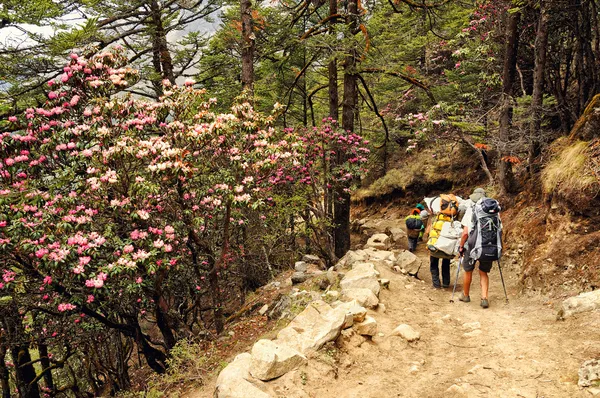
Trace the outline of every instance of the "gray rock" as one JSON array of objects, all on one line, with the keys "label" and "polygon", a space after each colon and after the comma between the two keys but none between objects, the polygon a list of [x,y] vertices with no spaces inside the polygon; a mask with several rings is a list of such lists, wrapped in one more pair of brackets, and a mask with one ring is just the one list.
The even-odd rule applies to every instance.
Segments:
[{"label": "gray rock", "polygon": [[350,288],[342,290],[342,298],[349,300],[356,300],[358,304],[364,307],[369,308],[375,308],[379,303],[378,297],[374,294],[372,290],[364,288]]},{"label": "gray rock", "polygon": [[363,322],[354,325],[358,334],[365,336],[375,336],[377,333],[377,323],[375,319],[369,316],[366,316]]},{"label": "gray rock", "polygon": [[321,300],[317,300],[309,304],[306,309],[294,318],[289,325],[277,333],[277,341],[290,347],[305,355],[318,350],[327,342],[335,340],[339,335],[346,320],[346,315],[345,311],[331,308],[328,304]]},{"label": "gray rock", "polygon": [[558,312],[557,317],[560,320],[565,319],[577,313],[588,312],[600,309],[600,289],[598,289],[593,291],[584,293],[574,297],[569,298],[563,301]]},{"label": "gray rock", "polygon": [[308,267],[307,263],[303,261],[299,261],[295,263],[294,267],[295,271],[304,273],[307,271]]},{"label": "gray rock", "polygon": [[600,359],[593,359],[584,362],[580,368],[578,373],[579,377],[578,385],[581,387],[590,387],[594,386],[596,387],[600,387]]},{"label": "gray rock", "polygon": [[280,294],[276,300],[275,300],[271,310],[268,313],[268,318],[275,320],[280,319],[284,312],[290,308],[291,304],[291,300],[288,295]]},{"label": "gray rock", "polygon": [[247,353],[237,355],[234,360],[222,370],[217,379],[214,397],[219,398],[271,398],[271,396],[259,388],[263,383],[253,378],[249,372],[251,361],[251,355]]},{"label": "gray rock", "polygon": [[294,349],[287,346],[276,341],[261,339],[254,344],[251,353],[252,357],[251,359],[250,374],[254,377],[261,380],[266,381],[279,377],[301,365],[306,361],[306,357]]},{"label": "gray rock", "polygon": [[356,300],[352,300],[344,303],[340,302],[335,302],[332,306],[335,304],[335,308],[342,310],[351,315],[354,323],[360,323],[364,321],[367,313],[367,309],[360,305]]},{"label": "gray rock", "polygon": [[389,289],[390,281],[389,279],[379,279],[378,281],[381,287],[388,289]]},{"label": "gray rock", "polygon": [[309,279],[311,277],[310,275],[303,272],[294,272],[291,278],[293,284],[297,284],[302,283]]},{"label": "gray rock", "polygon": [[391,244],[389,236],[385,234],[375,234],[368,240],[364,247],[366,249],[368,248],[372,248],[380,250],[386,250],[390,248]]},{"label": "gray rock", "polygon": [[268,304],[266,304],[262,306],[259,311],[259,315],[266,315],[264,314],[268,311],[269,307]]},{"label": "gray rock", "polygon": [[348,289],[363,288],[369,289],[376,295],[378,295],[380,291],[380,286],[377,277],[378,273],[372,263],[356,263],[353,267],[345,276],[340,283],[341,288],[344,290]]},{"label": "gray rock", "polygon": [[416,341],[420,339],[420,333],[416,331],[409,325],[405,324],[401,324],[392,331],[391,336],[397,336],[401,337],[409,342],[411,342]]},{"label": "gray rock", "polygon": [[398,227],[388,227],[385,231],[385,233],[389,235],[394,243],[398,243],[402,241],[407,237],[406,233],[402,228]]},{"label": "gray rock", "polygon": [[412,273],[416,272],[419,264],[419,260],[417,256],[412,253],[408,251],[402,251],[396,255],[395,262],[396,260],[396,265]]},{"label": "gray rock", "polygon": [[302,257],[302,261],[308,264],[318,264],[322,262],[322,261],[319,257],[315,255],[306,254]]}]

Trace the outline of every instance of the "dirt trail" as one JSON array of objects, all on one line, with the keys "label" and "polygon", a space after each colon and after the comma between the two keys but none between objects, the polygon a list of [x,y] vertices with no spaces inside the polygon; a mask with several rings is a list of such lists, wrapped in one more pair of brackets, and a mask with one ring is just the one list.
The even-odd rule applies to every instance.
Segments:
[{"label": "dirt trail", "polygon": [[[381,290],[380,299],[387,309],[368,312],[377,320],[379,332],[371,341],[356,335],[340,349],[326,348],[306,365],[269,383],[280,397],[314,398],[428,397],[590,397],[591,395],[577,386],[577,371],[584,360],[600,357],[600,312],[583,314],[562,322],[555,321],[555,304],[542,297],[517,295],[516,277],[508,270],[503,269],[509,295],[509,305],[505,303],[498,269],[495,265],[490,275],[490,308],[484,310],[479,305],[480,290],[478,274],[474,275],[470,303],[455,302],[449,303],[452,289],[436,290],[431,287],[428,253],[421,242],[416,253],[423,264],[419,273],[420,280],[397,273],[384,266],[377,266],[382,278],[391,279],[390,288]],[[388,337],[391,331],[402,323],[408,324],[421,333],[420,341],[409,343],[399,337]],[[453,266],[452,270],[452,285],[457,269]],[[461,291],[462,270],[457,290]],[[453,385],[456,392],[447,391]]]},{"label": "dirt trail", "polygon": [[[490,308],[484,310],[479,305],[479,277],[475,274],[471,293],[472,303],[449,302],[452,289],[436,290],[432,289],[427,252],[421,243],[416,253],[423,263],[419,275],[423,281],[395,273],[385,267],[378,267],[382,277],[391,279],[390,290],[383,289],[379,298],[386,308],[385,313],[370,311],[384,336],[375,336],[372,340],[343,351],[338,358],[337,379],[330,380],[307,381],[304,389],[308,396],[320,397],[442,397],[457,396],[482,397],[586,397],[591,395],[577,387],[577,371],[584,360],[596,357],[600,354],[600,314],[596,312],[562,322],[556,322],[554,306],[539,297],[516,297],[515,279],[505,270],[509,293],[509,304],[505,304],[500,277],[496,266],[490,274]],[[408,343],[397,337],[385,337],[397,326],[405,322],[422,333],[420,342]],[[451,393],[446,390],[454,384],[460,386],[464,392]],[[463,325],[479,321],[481,333],[475,332],[469,337],[464,335],[478,329],[475,325]],[[457,270],[453,266],[452,284]]]}]

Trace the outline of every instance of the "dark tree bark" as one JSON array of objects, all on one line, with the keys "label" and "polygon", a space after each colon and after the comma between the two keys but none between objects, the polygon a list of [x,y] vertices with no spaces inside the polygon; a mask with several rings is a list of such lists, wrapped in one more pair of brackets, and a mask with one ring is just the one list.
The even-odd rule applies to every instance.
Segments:
[{"label": "dark tree bark", "polygon": [[[345,184],[337,184],[334,194],[334,220],[335,228],[334,232],[335,254],[338,258],[342,257],[350,248],[350,195],[347,191]],[[356,50],[352,49],[346,57],[344,64],[344,86],[342,112],[342,127],[346,132],[350,133],[354,132],[355,127],[354,122],[358,101],[357,78],[356,69],[357,57]],[[357,0],[348,1],[349,27],[349,32],[355,32],[358,26],[358,9]],[[339,165],[345,161],[344,154],[337,150],[337,161]]]},{"label": "dark tree bark", "polygon": [[7,348],[4,344],[0,344],[0,386],[2,390],[2,398],[10,398],[11,394],[10,395],[9,372],[6,366],[5,357],[6,359]]},{"label": "dark tree bark", "polygon": [[[339,111],[338,81],[337,62],[334,57],[328,64],[328,87],[329,109],[329,116],[335,120],[339,120]],[[329,16],[338,14],[337,0],[329,0]],[[335,34],[334,26],[336,22],[335,18],[329,21],[330,27],[330,34]]]},{"label": "dark tree bark", "polygon": [[[500,145],[505,146],[510,142],[511,138],[512,117],[513,111],[512,101],[513,85],[515,79],[519,37],[518,27],[521,15],[520,12],[514,12],[509,15],[506,31],[506,43],[502,79],[502,90],[500,124],[498,135]],[[503,159],[507,154],[501,146],[497,177],[501,194],[505,195],[512,191],[513,181],[512,168],[511,163]]]},{"label": "dark tree bark", "polygon": [[535,159],[539,156],[541,147],[539,134],[540,134],[544,84],[545,80],[544,75],[546,60],[548,40],[548,14],[544,0],[540,1],[540,16],[538,24],[535,42],[535,61],[533,76],[533,89],[531,107],[531,120],[529,128],[530,141],[529,156],[528,164],[532,175],[539,171],[539,165],[535,163]]},{"label": "dark tree bark", "polygon": [[252,96],[254,89],[254,64],[253,64],[255,48],[255,36],[253,32],[253,28],[252,5],[251,0],[241,0],[240,6],[242,31],[242,47],[241,51],[242,63],[242,72],[241,74],[242,88],[248,91]]},{"label": "dark tree bark", "polygon": [[161,75],[163,79],[167,79],[173,84],[175,84],[175,77],[173,63],[168,47],[166,34],[163,23],[160,6],[156,0],[151,0],[149,4],[151,11],[151,17],[152,23],[151,28],[153,51],[153,65],[156,72]]},{"label": "dark tree bark", "polygon": [[55,393],[55,388],[51,368],[50,360],[48,354],[48,348],[44,343],[38,344],[38,349],[40,358],[40,362],[42,366],[42,371],[44,372],[43,377],[45,385],[51,392],[53,397]]}]

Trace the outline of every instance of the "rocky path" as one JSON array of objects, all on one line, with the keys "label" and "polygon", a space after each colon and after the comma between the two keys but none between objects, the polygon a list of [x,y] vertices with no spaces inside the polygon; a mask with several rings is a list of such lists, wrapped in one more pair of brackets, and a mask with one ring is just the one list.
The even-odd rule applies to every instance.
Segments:
[{"label": "rocky path", "polygon": [[[579,368],[584,361],[600,357],[600,311],[579,314],[564,321],[556,321],[556,305],[539,296],[529,297],[516,295],[516,280],[508,269],[505,273],[510,302],[506,305],[497,267],[490,273],[490,308],[484,310],[479,305],[479,278],[475,275],[471,303],[449,302],[452,290],[436,290],[431,287],[427,252],[421,244],[417,250],[417,259],[423,263],[417,280],[392,268],[399,263],[386,259],[386,251],[372,251],[369,259],[358,259],[352,266],[368,271],[366,263],[374,264],[380,279],[389,279],[389,288],[375,289],[367,282],[369,289],[378,290],[379,306],[361,302],[369,308],[367,314],[376,321],[378,330],[365,332],[356,326],[342,331],[340,337],[316,351],[303,352],[308,360],[298,362],[291,371],[267,383],[251,381],[269,396],[307,398],[396,397],[588,397],[600,393],[598,389],[583,389],[577,386]],[[401,324],[410,325],[421,337],[410,342],[393,331]],[[340,285],[342,299],[349,299],[351,295],[344,281],[355,271],[339,269],[346,275]],[[303,333],[303,326],[296,326],[294,333]],[[396,250],[396,259],[407,253]],[[457,270],[453,266],[452,284]],[[254,397],[247,391],[241,396]]]}]

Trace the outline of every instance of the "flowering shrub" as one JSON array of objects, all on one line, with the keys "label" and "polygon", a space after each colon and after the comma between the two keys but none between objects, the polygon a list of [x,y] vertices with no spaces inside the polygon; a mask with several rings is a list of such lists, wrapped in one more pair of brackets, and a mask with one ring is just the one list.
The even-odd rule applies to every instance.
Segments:
[{"label": "flowering shrub", "polygon": [[[280,131],[273,126],[275,115],[259,115],[243,97],[226,115],[210,111],[216,100],[194,88],[191,80],[181,88],[164,81],[164,95],[157,101],[141,100],[119,92],[137,80],[137,71],[124,66],[124,58],[119,50],[104,52],[87,59],[74,55],[59,80],[51,82],[46,104],[5,122],[9,129],[0,135],[0,272],[3,276],[0,295],[12,295],[22,305],[41,310],[52,320],[47,325],[35,324],[28,330],[57,345],[68,324],[88,329],[110,328],[134,339],[155,371],[163,371],[166,357],[141,330],[146,321],[155,322],[168,349],[198,322],[198,311],[211,310],[214,326],[221,331],[226,280],[232,267],[239,273],[247,241],[239,237],[252,227],[257,232],[270,226],[265,222],[285,222],[290,213],[303,211],[306,201],[291,199],[298,192],[312,192],[313,202],[320,202],[328,189],[338,183],[347,183],[360,173],[368,152],[359,136],[345,134],[327,120],[321,128],[300,133],[290,130]],[[342,150],[347,161],[332,166],[331,156]],[[279,211],[275,198],[287,198],[290,207]],[[250,241],[261,242],[261,235],[254,235]]]}]

